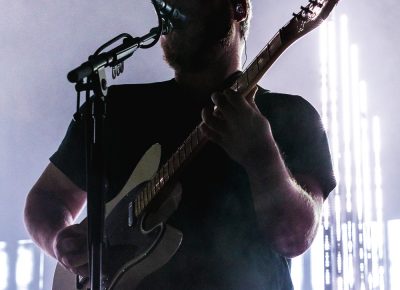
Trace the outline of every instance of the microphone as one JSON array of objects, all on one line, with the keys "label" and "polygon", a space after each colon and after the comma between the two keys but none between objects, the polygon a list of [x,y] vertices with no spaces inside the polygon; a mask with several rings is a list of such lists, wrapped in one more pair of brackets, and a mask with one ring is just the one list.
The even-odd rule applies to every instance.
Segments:
[{"label": "microphone", "polygon": [[153,5],[157,7],[159,10],[161,15],[166,17],[172,24],[174,28],[182,28],[187,21],[187,19],[186,15],[182,14],[177,8],[173,7],[162,0],[152,0]]}]

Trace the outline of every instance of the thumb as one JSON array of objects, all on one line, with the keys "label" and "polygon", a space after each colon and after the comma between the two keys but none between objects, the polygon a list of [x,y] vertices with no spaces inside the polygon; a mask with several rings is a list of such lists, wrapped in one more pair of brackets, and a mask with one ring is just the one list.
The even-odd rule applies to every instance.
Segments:
[{"label": "thumb", "polygon": [[258,90],[258,86],[256,86],[251,89],[251,90],[245,98],[248,103],[252,105],[254,104],[255,106],[255,101],[254,103],[256,93]]}]

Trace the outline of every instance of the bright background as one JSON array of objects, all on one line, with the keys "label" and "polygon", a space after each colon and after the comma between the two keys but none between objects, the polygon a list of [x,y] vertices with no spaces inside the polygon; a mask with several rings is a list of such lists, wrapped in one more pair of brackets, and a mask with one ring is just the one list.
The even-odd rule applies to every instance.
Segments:
[{"label": "bright background", "polygon": [[[0,264],[7,249],[17,249],[18,241],[29,239],[22,222],[22,218],[25,196],[47,164],[48,158],[57,148],[62,139],[75,107],[75,90],[66,78],[66,73],[84,61],[97,47],[121,32],[127,32],[135,36],[143,35],[157,23],[150,1],[108,1],[102,0],[80,1],[33,1],[21,0],[9,1],[1,0],[2,13],[0,19],[0,128],[0,240],[8,245],[0,244]],[[397,69],[400,65],[398,50],[400,39],[397,21],[400,17],[400,4],[395,0],[366,1],[358,0],[346,1],[342,0],[335,12],[337,18],[343,14],[348,15],[350,42],[359,45],[360,77],[368,83],[369,107],[370,114],[381,117],[382,169],[385,220],[399,219],[398,190],[400,183],[398,176],[399,150],[397,144],[400,138],[398,107],[400,86]],[[271,90],[302,95],[320,111],[321,107],[320,95],[319,32],[314,32],[287,51],[259,84]],[[307,4],[302,1],[253,0],[254,16],[247,46],[249,62],[274,34],[282,26],[291,18],[291,13],[299,10],[300,5]],[[159,46],[148,50],[139,51],[125,63],[125,73],[113,83],[134,83],[158,81],[172,78],[172,72],[163,61]],[[49,276],[51,263],[45,263],[45,284]]]}]

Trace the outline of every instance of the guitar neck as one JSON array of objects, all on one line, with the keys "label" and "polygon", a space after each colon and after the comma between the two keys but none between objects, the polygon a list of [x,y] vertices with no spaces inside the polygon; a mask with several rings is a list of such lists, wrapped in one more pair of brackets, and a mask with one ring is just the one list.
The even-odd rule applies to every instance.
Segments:
[{"label": "guitar neck", "polygon": [[236,81],[230,88],[238,93],[242,96],[246,96],[254,88],[264,75],[270,68],[273,64],[286,49],[291,43],[284,41],[282,28],[268,43],[249,65],[244,72],[240,75]]}]

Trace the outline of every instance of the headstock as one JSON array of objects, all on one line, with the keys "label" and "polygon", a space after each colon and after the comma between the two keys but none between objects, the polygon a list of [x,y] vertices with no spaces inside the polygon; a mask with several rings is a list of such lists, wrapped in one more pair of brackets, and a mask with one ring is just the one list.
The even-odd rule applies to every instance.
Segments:
[{"label": "headstock", "polygon": [[301,10],[297,13],[293,13],[293,17],[289,23],[282,28],[281,34],[284,39],[288,41],[294,41],[301,37],[305,34],[311,31],[320,25],[329,15],[333,9],[340,0],[309,0],[309,4],[305,6],[301,6]]}]

